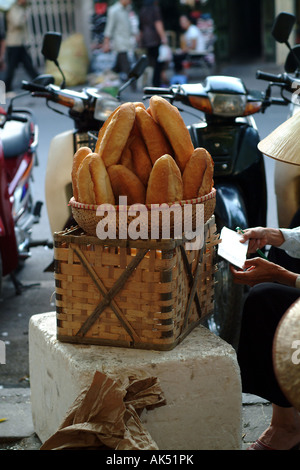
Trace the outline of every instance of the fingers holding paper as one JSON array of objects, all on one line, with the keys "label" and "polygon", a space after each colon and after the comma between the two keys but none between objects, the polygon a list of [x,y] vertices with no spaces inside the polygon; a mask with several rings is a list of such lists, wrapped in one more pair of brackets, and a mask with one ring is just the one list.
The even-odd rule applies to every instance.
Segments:
[{"label": "fingers holding paper", "polygon": [[259,249],[263,248],[264,246],[268,244],[268,242],[267,229],[266,229],[262,227],[258,227],[254,228],[245,229],[241,237],[241,243],[245,243],[245,242],[249,241],[248,249],[248,253],[254,253]]},{"label": "fingers holding paper", "polygon": [[261,249],[267,245],[280,246],[284,242],[284,238],[280,230],[280,229],[269,228],[263,227],[257,227],[253,228],[245,229],[241,236],[241,243],[249,242],[248,247],[248,253],[255,253],[259,249]]},{"label": "fingers holding paper", "polygon": [[295,284],[295,278],[297,275],[288,271],[284,268],[269,261],[262,258],[254,258],[245,261],[243,268],[245,270],[239,270],[232,266],[230,267],[234,280],[237,284],[241,284],[248,285],[252,287],[257,284],[265,282],[277,282],[282,284],[294,286]]}]

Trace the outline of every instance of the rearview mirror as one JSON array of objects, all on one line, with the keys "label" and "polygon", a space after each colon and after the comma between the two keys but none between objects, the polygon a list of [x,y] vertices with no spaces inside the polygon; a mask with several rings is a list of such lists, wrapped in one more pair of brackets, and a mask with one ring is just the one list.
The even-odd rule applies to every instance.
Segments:
[{"label": "rearview mirror", "polygon": [[42,49],[42,53],[46,59],[52,61],[56,62],[59,54],[62,37],[61,33],[53,32],[49,32],[44,35],[44,37]]},{"label": "rearview mirror", "polygon": [[295,15],[289,13],[283,12],[276,17],[272,30],[272,34],[276,41],[280,43],[287,43],[290,35],[294,26],[296,22],[296,18]]},{"label": "rearview mirror", "polygon": [[128,75],[128,78],[131,79],[138,79],[143,73],[148,65],[148,58],[146,55],[142,55],[139,60],[138,60],[130,71]]},{"label": "rearview mirror", "polygon": [[296,72],[300,67],[300,45],[295,45],[287,57],[285,64],[285,71],[290,74],[292,74]]}]

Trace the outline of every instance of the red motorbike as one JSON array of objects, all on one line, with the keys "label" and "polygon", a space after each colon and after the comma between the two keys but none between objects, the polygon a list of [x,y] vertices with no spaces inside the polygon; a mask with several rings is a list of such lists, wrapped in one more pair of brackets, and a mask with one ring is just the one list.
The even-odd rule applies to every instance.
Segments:
[{"label": "red motorbike", "polygon": [[22,285],[16,278],[16,270],[23,261],[30,256],[30,246],[45,244],[44,242],[32,242],[31,235],[33,224],[39,221],[42,203],[38,202],[34,204],[31,189],[33,168],[37,163],[38,128],[35,122],[34,115],[28,108],[13,108],[13,102],[17,97],[11,100],[7,110],[0,107],[0,293],[2,285],[2,278],[9,274],[15,286],[17,294],[21,293]]}]

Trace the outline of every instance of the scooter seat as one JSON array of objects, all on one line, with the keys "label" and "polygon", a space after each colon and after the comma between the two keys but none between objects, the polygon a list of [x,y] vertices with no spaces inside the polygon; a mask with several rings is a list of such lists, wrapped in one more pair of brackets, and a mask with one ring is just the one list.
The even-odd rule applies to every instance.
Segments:
[{"label": "scooter seat", "polygon": [[0,138],[3,148],[4,158],[7,159],[15,157],[27,151],[29,147],[31,136],[30,123],[28,122],[25,123],[16,121],[9,121],[5,124],[4,128],[0,128]]}]

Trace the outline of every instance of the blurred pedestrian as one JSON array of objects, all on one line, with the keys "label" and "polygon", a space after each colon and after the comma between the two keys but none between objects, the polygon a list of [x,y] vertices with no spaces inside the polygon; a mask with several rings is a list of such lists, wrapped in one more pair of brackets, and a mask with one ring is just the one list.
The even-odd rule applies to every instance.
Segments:
[{"label": "blurred pedestrian", "polygon": [[182,15],[180,18],[180,25],[184,32],[181,38],[181,48],[182,52],[186,53],[195,52],[201,53],[205,52],[205,41],[204,36],[196,25],[192,23],[192,21],[187,15]]},{"label": "blurred pedestrian", "polygon": [[158,61],[159,55],[159,49],[162,43],[163,44],[167,45],[168,42],[160,9],[157,0],[144,0],[143,5],[140,11],[139,16],[140,40],[140,45],[147,50],[147,54],[149,62],[149,66],[153,68],[153,73],[152,84],[155,88],[161,86],[162,63]]},{"label": "blurred pedestrian", "polygon": [[175,54],[174,59],[174,64],[176,72],[182,72],[182,67],[183,61],[188,58],[189,54],[204,54],[206,50],[205,40],[204,36],[198,27],[194,24],[192,19],[185,15],[181,15],[179,19],[180,26],[183,32],[180,39],[180,50]]},{"label": "blurred pedestrian", "polygon": [[12,90],[12,84],[15,72],[19,64],[23,64],[24,68],[32,80],[38,75],[38,71],[34,67],[31,57],[28,52],[27,45],[28,41],[27,22],[27,0],[18,0],[7,13],[6,18],[6,76],[5,81],[6,87],[6,91],[9,92]]},{"label": "blurred pedestrian", "polygon": [[104,32],[104,39],[102,49],[105,52],[115,51],[116,55],[116,62],[114,68],[113,67],[114,72],[119,73],[122,79],[126,80],[131,66],[131,59],[134,55],[134,40],[133,42],[134,35],[133,26],[130,15],[130,10],[131,0],[119,0],[108,9],[106,26]]}]

